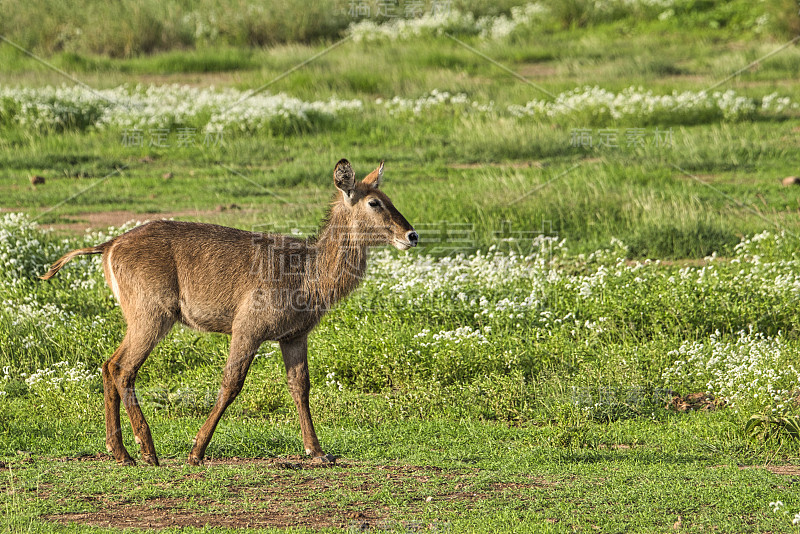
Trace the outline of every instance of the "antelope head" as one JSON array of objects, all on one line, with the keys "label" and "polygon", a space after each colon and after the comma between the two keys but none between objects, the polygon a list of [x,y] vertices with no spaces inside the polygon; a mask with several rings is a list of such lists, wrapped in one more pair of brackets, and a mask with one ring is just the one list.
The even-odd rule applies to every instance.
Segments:
[{"label": "antelope head", "polygon": [[383,177],[384,161],[360,182],[355,181],[355,175],[350,164],[345,158],[336,163],[334,171],[334,182],[342,195],[342,205],[350,225],[350,230],[365,244],[371,246],[390,244],[400,250],[406,250],[417,245],[419,238],[414,229],[396,208],[386,194],[379,189]]}]

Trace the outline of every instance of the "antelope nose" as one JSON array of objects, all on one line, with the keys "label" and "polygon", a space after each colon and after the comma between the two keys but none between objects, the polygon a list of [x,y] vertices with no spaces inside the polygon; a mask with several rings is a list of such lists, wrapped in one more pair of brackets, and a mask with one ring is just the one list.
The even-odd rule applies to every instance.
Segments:
[{"label": "antelope nose", "polygon": [[419,238],[418,234],[414,231],[410,231],[406,236],[408,240],[411,244],[413,246],[417,246]]}]

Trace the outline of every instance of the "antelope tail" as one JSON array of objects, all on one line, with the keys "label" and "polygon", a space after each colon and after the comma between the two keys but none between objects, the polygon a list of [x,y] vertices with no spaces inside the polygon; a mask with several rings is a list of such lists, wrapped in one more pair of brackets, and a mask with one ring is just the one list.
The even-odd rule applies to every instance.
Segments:
[{"label": "antelope tail", "polygon": [[75,256],[98,254],[102,253],[105,250],[107,242],[93,247],[78,249],[70,252],[63,256],[54,263],[48,272],[39,277],[44,280],[47,280],[51,278],[68,262],[72,260]]}]

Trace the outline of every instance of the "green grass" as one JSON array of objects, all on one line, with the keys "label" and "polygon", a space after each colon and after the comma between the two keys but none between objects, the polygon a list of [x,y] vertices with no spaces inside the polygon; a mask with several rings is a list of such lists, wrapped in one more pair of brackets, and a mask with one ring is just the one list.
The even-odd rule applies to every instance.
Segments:
[{"label": "green grass", "polygon": [[[444,38],[438,41],[379,44],[347,43],[268,88],[310,100],[332,97],[365,99],[365,112],[303,136],[225,136],[223,147],[204,147],[199,136],[194,147],[178,149],[173,131],[170,149],[124,147],[120,131],[43,136],[7,126],[0,142],[0,187],[11,209],[45,208],[125,165],[124,178],[116,177],[94,190],[98,195],[65,204],[45,215],[44,222],[80,221],[79,213],[125,209],[147,214],[194,210],[229,224],[252,225],[259,209],[269,204],[266,224],[285,217],[314,225],[322,210],[319,200],[327,199],[329,166],[345,155],[365,172],[380,159],[386,158],[390,186],[401,203],[407,195],[440,196],[421,215],[427,223],[450,218],[480,226],[477,246],[488,247],[490,235],[508,219],[512,224],[546,223],[580,250],[592,250],[612,234],[632,244],[637,256],[702,257],[712,249],[723,253],[734,239],[769,226],[755,210],[779,227],[796,228],[792,214],[798,203],[796,191],[779,187],[780,178],[795,174],[800,162],[791,142],[798,124],[795,112],[764,121],[686,126],[672,125],[673,146],[631,149],[623,144],[628,127],[643,127],[650,144],[658,124],[609,124],[620,140],[620,148],[576,148],[569,145],[573,129],[590,127],[581,121],[554,126],[505,118],[438,115],[396,121],[370,102],[399,95],[415,98],[433,89],[465,92],[476,102],[494,101],[498,109],[547,95],[521,82],[459,45]],[[725,37],[710,40],[706,31],[650,33],[646,25],[626,27],[621,37],[614,25],[552,33],[542,42],[537,39],[479,45],[483,53],[528,76],[543,90],[556,93],[591,81],[615,91],[636,83],[664,92],[701,89],[777,47],[777,42],[741,42]],[[321,49],[288,45],[264,50],[177,51],[127,60],[55,55],[56,64],[74,71],[89,83],[105,87],[142,80],[256,88]],[[797,88],[780,82],[793,76],[798,52],[793,46],[724,85],[754,99],[774,91],[799,101]],[[9,63],[6,82],[29,79],[33,84],[62,82],[54,73],[4,45],[0,53],[17,58]],[[236,168],[290,203],[272,206],[274,198],[221,168],[217,163]],[[576,165],[574,171],[508,208],[508,203]],[[48,185],[33,190],[26,181],[35,172],[49,179]],[[247,208],[240,213],[208,213],[231,202]],[[166,171],[176,178],[167,184],[159,180]],[[653,233],[675,235],[668,239],[651,240]],[[156,157],[155,164],[140,163],[144,155]],[[482,182],[498,183],[486,195]],[[708,188],[681,170],[711,184]],[[477,197],[463,208],[461,199]],[[725,196],[734,192],[739,205]]]},{"label": "green grass", "polygon": [[[518,230],[547,226],[579,251],[591,251],[614,235],[632,246],[633,257],[703,257],[715,250],[725,255],[741,236],[765,229],[798,228],[794,215],[800,196],[795,189],[782,187],[779,179],[797,172],[798,158],[788,141],[798,122],[729,124],[673,129],[674,146],[631,150],[624,145],[625,127],[615,129],[622,143],[619,149],[570,147],[570,129],[553,130],[545,126],[454,120],[449,132],[439,124],[430,133],[413,123],[370,129],[367,118],[349,119],[345,131],[316,132],[293,140],[235,137],[225,140],[225,147],[155,149],[122,146],[120,134],[78,134],[21,140],[18,147],[0,155],[0,188],[9,200],[4,207],[42,215],[42,223],[82,221],[81,214],[117,210],[133,210],[142,219],[164,213],[199,211],[201,217],[242,226],[274,224],[288,218],[313,227],[322,216],[329,193],[329,163],[346,155],[363,175],[381,159],[387,158],[388,190],[410,220],[426,225],[449,221],[474,227],[475,247],[486,248],[504,224]],[[349,144],[362,128],[379,146]],[[94,186],[90,194],[47,210],[89,186]],[[27,181],[31,174],[45,175],[47,184],[33,188]],[[234,203],[244,209],[237,211],[214,212],[219,207]],[[139,161],[148,154],[155,159],[152,164]],[[423,210],[416,198],[430,198]],[[165,181],[161,175],[170,172],[174,178]],[[653,137],[654,128],[646,128],[648,137]]]},{"label": "green grass", "polygon": [[[292,2],[271,5],[254,5],[228,0],[206,0],[189,4],[178,1],[158,2],[150,1],[112,5],[94,0],[84,0],[67,8],[44,0],[21,2],[16,0],[5,5],[6,16],[0,23],[0,34],[24,47],[45,54],[60,53],[90,53],[113,57],[130,57],[171,50],[193,48],[208,50],[223,46],[256,48],[284,43],[312,43],[340,38],[350,24],[365,19],[384,21],[393,16],[405,16],[406,4],[399,4],[381,10],[377,5],[364,4],[368,11],[361,12],[362,5],[340,0],[326,0],[310,6]],[[453,10],[473,13],[476,17],[508,13],[511,7],[521,3],[517,0],[505,0],[489,4],[474,0],[459,0],[438,5],[438,9]],[[419,15],[432,12],[436,3],[427,1],[409,7]],[[387,18],[381,11],[392,12]]]},{"label": "green grass", "polygon": [[[100,460],[53,462],[38,459],[12,467],[3,477],[11,513],[12,528],[36,531],[62,530],[35,517],[60,515],[95,514],[95,521],[115,516],[135,521],[137,510],[144,510],[155,524],[165,513],[200,523],[225,524],[225,515],[237,513],[242,522],[261,526],[287,524],[309,528],[329,525],[330,531],[366,523],[398,526],[411,524],[436,525],[451,532],[532,531],[541,532],[592,531],[658,532],[682,522],[682,530],[696,532],[708,529],[732,532],[754,527],[788,532],[788,521],[760,503],[781,499],[790,509],[799,505],[783,476],[759,467],[741,468],[730,459],[718,463],[704,447],[702,438],[690,437],[680,425],[668,425],[652,440],[664,439],[657,447],[645,443],[628,448],[605,445],[590,449],[554,449],[544,432],[480,425],[431,422],[410,424],[396,423],[384,428],[349,426],[322,430],[322,436],[333,433],[339,446],[350,454],[341,467],[326,469],[295,468],[296,461],[215,463],[196,469],[168,459],[164,468],[115,468]],[[268,442],[271,448],[254,454],[292,454],[282,443],[290,441],[280,430],[264,429],[256,423],[247,436]],[[623,440],[627,429],[611,424],[606,441]],[[219,430],[219,441],[238,441],[230,423]],[[76,524],[69,531],[85,531]]]},{"label": "green grass", "polygon": [[[744,426],[751,413],[766,411],[757,398],[713,410],[681,413],[665,407],[672,395],[662,377],[681,344],[748,329],[783,338],[781,368],[796,361],[800,348],[792,290],[773,282],[792,272],[797,238],[755,241],[734,260],[693,267],[678,265],[629,266],[596,289],[594,298],[581,297],[570,276],[595,276],[601,268],[619,268],[618,249],[588,259],[557,255],[556,280],[543,288],[544,304],[517,317],[476,313],[468,298],[518,298],[530,292],[532,280],[509,274],[506,282],[487,284],[480,275],[463,288],[419,289],[394,298],[379,287],[382,277],[371,278],[359,292],[328,315],[311,338],[312,408],[323,446],[341,458],[339,467],[321,471],[295,456],[302,448],[294,406],[284,384],[282,365],[274,344],[266,343],[253,364],[245,389],[222,421],[207,452],[210,465],[199,469],[183,465],[191,440],[213,403],[229,343],[227,336],[200,334],[178,327],[159,345],[139,373],[138,394],[166,467],[120,468],[104,455],[103,389],[97,374],[78,384],[29,385],[22,379],[63,360],[92,372],[112,352],[125,330],[119,312],[102,283],[95,260],[77,261],[49,283],[27,279],[27,272],[40,273],[49,258],[23,257],[33,265],[20,278],[8,277],[3,299],[15,304],[0,315],[0,367],[4,368],[0,401],[0,458],[8,470],[0,495],[10,530],[52,531],[55,521],[75,521],[66,531],[81,531],[81,525],[125,525],[127,521],[149,521],[153,526],[186,524],[187,517],[223,528],[253,525],[347,528],[352,521],[437,523],[456,531],[563,531],[567,530],[660,531],[679,521],[685,530],[788,529],[788,518],[772,512],[767,503],[782,500],[793,514],[799,504],[792,487],[800,445],[785,434],[758,441],[745,435]],[[469,324],[486,333],[489,343],[442,343],[431,348],[423,330],[450,330]],[[18,247],[37,237],[53,258],[64,244],[34,232],[18,231]],[[681,395],[703,390],[705,383],[690,380],[674,386]],[[540,321],[540,311],[557,318],[573,315],[580,321]],[[126,428],[125,445],[134,452],[137,448]],[[222,519],[233,514],[242,522],[233,524]],[[466,290],[466,301],[449,295]],[[600,331],[582,324],[602,324]]]},{"label": "green grass", "polygon": [[[55,233],[11,225],[11,237],[0,231],[0,371],[0,477],[1,530],[11,532],[119,532],[127,520],[140,528],[218,526],[220,530],[298,527],[301,531],[370,529],[431,531],[790,532],[800,505],[795,488],[800,444],[785,434],[761,441],[744,435],[747,418],[770,409],[762,397],[712,410],[678,412],[665,405],[708,387],[700,378],[667,384],[663,374],[688,344],[735,340],[741,331],[761,333],[777,343],[775,371],[800,365],[800,316],[796,304],[799,188],[780,186],[782,177],[799,174],[797,109],[736,122],[699,120],[690,125],[632,120],[595,124],[588,118],[540,121],[510,117],[505,108],[589,84],[616,91],[638,84],[657,93],[704,90],[780,46],[794,28],[787,2],[768,2],[771,22],[758,34],[753,23],[763,8],[747,1],[680,3],[673,16],[659,21],[657,11],[597,13],[589,2],[547,2],[562,9],[544,25],[516,30],[506,41],[459,35],[472,47],[530,80],[529,85],[447,37],[372,43],[347,42],[267,87],[307,101],[361,98],[365,109],[294,132],[224,133],[222,145],[178,147],[174,130],[167,148],[124,146],[120,129],[35,131],[0,118],[0,195],[3,211],[24,212]],[[93,371],[115,350],[125,326],[95,261],[73,262],[48,284],[30,278],[65,250],[102,237],[82,237],[85,226],[103,229],[121,217],[201,220],[249,229],[314,232],[329,202],[333,164],[346,156],[361,177],[386,159],[386,192],[423,238],[404,269],[420,281],[399,294],[385,290],[375,276],[327,317],[311,337],[312,411],[324,449],[340,457],[338,468],[318,469],[303,459],[297,420],[275,344],[264,344],[243,390],[223,419],[208,450],[209,465],[197,469],[183,464],[193,437],[213,404],[230,340],[177,327],[151,355],[136,382],[164,467],[119,468],[105,455],[102,382],[96,377],[47,391],[21,377],[64,361]],[[187,33],[184,3],[151,3],[53,11],[34,25],[46,2],[14,3],[0,30],[92,87],[171,83],[251,89],[270,82],[340,37],[350,20],[290,3],[259,19],[218,0],[193,8],[200,13],[222,12],[215,39]],[[439,286],[417,267],[434,257],[518,248],[530,254],[534,235],[566,240],[552,263],[525,263],[527,275],[492,278],[492,270],[472,259],[478,277]],[[775,91],[800,103],[796,75],[800,52],[792,45],[719,86],[757,100]],[[433,90],[466,93],[471,101],[494,104],[495,113],[460,113],[449,108],[393,117],[376,99],[417,98]],[[0,44],[0,84],[58,85],[69,80],[5,44]],[[488,343],[431,342],[422,332],[452,331],[465,325],[486,333]],[[577,128],[617,133],[619,146],[571,146]],[[504,297],[518,302],[533,294],[541,301],[513,317],[494,308]],[[465,2],[456,6],[483,15],[507,13],[512,3],[493,5]],[[114,23],[59,44],[57,27],[100,27],[105,20]],[[786,235],[738,247],[743,236],[783,230]],[[645,146],[627,146],[627,131],[644,128]],[[653,144],[656,129],[673,129],[669,147]],[[138,454],[123,412],[126,447]],[[774,500],[784,502],[789,516],[770,510]],[[31,186],[30,175],[45,176],[45,185]],[[634,264],[648,257],[662,263]]]}]

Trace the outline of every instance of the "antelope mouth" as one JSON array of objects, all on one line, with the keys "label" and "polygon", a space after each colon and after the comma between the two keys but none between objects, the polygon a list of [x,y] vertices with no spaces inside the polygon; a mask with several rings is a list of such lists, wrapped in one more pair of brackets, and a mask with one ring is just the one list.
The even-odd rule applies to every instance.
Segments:
[{"label": "antelope mouth", "polygon": [[401,239],[395,238],[392,242],[394,247],[400,250],[407,250],[417,245],[416,244],[410,241],[405,239]]}]

